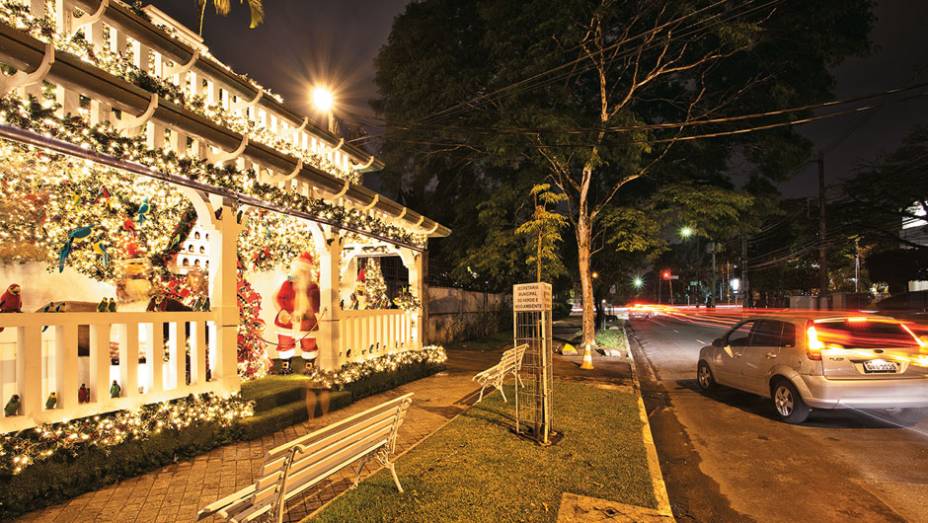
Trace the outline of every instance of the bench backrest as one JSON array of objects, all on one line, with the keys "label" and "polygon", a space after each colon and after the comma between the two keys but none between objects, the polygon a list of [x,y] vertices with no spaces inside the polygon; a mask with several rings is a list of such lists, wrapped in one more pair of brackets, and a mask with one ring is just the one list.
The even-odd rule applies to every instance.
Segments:
[{"label": "bench backrest", "polygon": [[268,451],[266,460],[255,482],[255,490],[250,500],[251,511],[264,511],[269,506],[277,506],[282,509],[282,502],[340,470],[380,449],[392,454],[395,449],[397,430],[407,412],[413,394],[409,393],[381,404]]},{"label": "bench backrest", "polygon": [[500,361],[500,365],[502,368],[503,372],[518,371],[521,367],[525,352],[528,347],[528,344],[523,344],[504,351]]}]

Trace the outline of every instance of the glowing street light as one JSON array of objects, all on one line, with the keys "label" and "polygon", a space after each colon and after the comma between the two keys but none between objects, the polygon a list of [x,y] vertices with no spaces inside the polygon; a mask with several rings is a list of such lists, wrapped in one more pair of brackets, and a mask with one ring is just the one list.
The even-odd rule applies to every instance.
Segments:
[{"label": "glowing street light", "polygon": [[326,115],[327,119],[327,130],[331,133],[335,134],[335,127],[333,111],[335,104],[335,96],[331,90],[321,85],[317,85],[312,88],[310,95],[312,104],[315,110],[320,113]]},{"label": "glowing street light", "polygon": [[642,288],[644,284],[644,279],[639,276],[637,276],[633,278],[632,283],[634,288],[636,289],[640,289]]},{"label": "glowing street light", "polygon": [[689,226],[684,226],[679,229],[679,234],[683,239],[687,239],[689,238],[694,234],[694,230]]},{"label": "glowing street light", "polygon": [[598,279],[599,277],[599,273],[595,271],[592,274],[592,278],[594,279]]},{"label": "glowing street light", "polygon": [[315,86],[311,92],[311,100],[315,109],[321,113],[328,113],[333,110],[335,101],[333,93],[328,89],[322,86]]}]

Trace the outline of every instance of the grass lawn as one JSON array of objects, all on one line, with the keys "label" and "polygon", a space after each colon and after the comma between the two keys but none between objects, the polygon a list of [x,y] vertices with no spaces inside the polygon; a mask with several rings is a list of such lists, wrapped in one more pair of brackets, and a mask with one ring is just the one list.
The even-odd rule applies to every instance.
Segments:
[{"label": "grass lawn", "polygon": [[305,387],[306,383],[310,381],[308,377],[300,374],[293,374],[289,375],[268,375],[262,378],[242,383],[241,389],[243,397],[247,400],[252,400],[284,391],[295,389],[301,389]]},{"label": "grass lawn", "polygon": [[[616,349],[624,351],[628,351],[627,341],[621,330],[616,329],[610,329],[606,330],[601,330],[596,333],[596,344],[601,347],[612,349]],[[621,329],[621,325],[618,327]]]},{"label": "grass lawn", "polygon": [[450,521],[487,522],[516,521],[533,522],[555,522],[561,495],[565,491],[632,504],[655,507],[635,395],[629,390],[576,382],[557,382],[555,388],[554,426],[566,435],[556,446],[544,448],[510,434],[512,403],[504,403],[498,393],[492,394],[408,453],[397,460],[397,471],[406,493],[398,494],[388,471],[382,470],[331,504],[314,522],[441,522]]}]

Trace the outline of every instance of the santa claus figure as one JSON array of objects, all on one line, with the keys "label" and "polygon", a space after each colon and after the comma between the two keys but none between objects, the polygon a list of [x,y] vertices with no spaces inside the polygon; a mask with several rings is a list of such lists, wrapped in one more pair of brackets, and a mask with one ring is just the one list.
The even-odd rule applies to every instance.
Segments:
[{"label": "santa claus figure", "polygon": [[292,263],[290,276],[280,287],[274,297],[278,312],[274,322],[278,332],[278,355],[282,362],[282,371],[287,374],[292,372],[290,361],[297,349],[297,341],[306,369],[310,368],[318,353],[315,334],[318,329],[317,317],[320,304],[320,290],[313,275],[313,258],[308,252],[304,252]]}]

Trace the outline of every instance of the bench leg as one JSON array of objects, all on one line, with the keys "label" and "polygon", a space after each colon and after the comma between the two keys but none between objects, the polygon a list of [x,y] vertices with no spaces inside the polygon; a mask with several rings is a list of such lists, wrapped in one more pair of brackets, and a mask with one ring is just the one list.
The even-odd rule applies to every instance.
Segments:
[{"label": "bench leg", "polygon": [[495,387],[499,390],[504,401],[508,403],[508,400],[503,389],[503,383],[501,382]]},{"label": "bench leg", "polygon": [[399,480],[395,469],[395,465],[391,462],[387,462],[385,465],[390,471],[399,493],[405,493],[401,485]]},{"label": "bench leg", "polygon": [[482,386],[480,390],[480,392],[478,400],[476,403],[478,403],[481,401],[482,401],[484,391],[486,386]]},{"label": "bench leg", "polygon": [[356,488],[360,482],[361,476],[363,472],[366,465],[370,458],[366,458],[361,460],[354,480],[351,489]]},{"label": "bench leg", "polygon": [[394,482],[400,494],[405,493],[401,485],[396,472],[394,463],[390,461],[388,451],[384,450],[380,450],[376,455],[377,460],[386,468],[391,472]]}]

